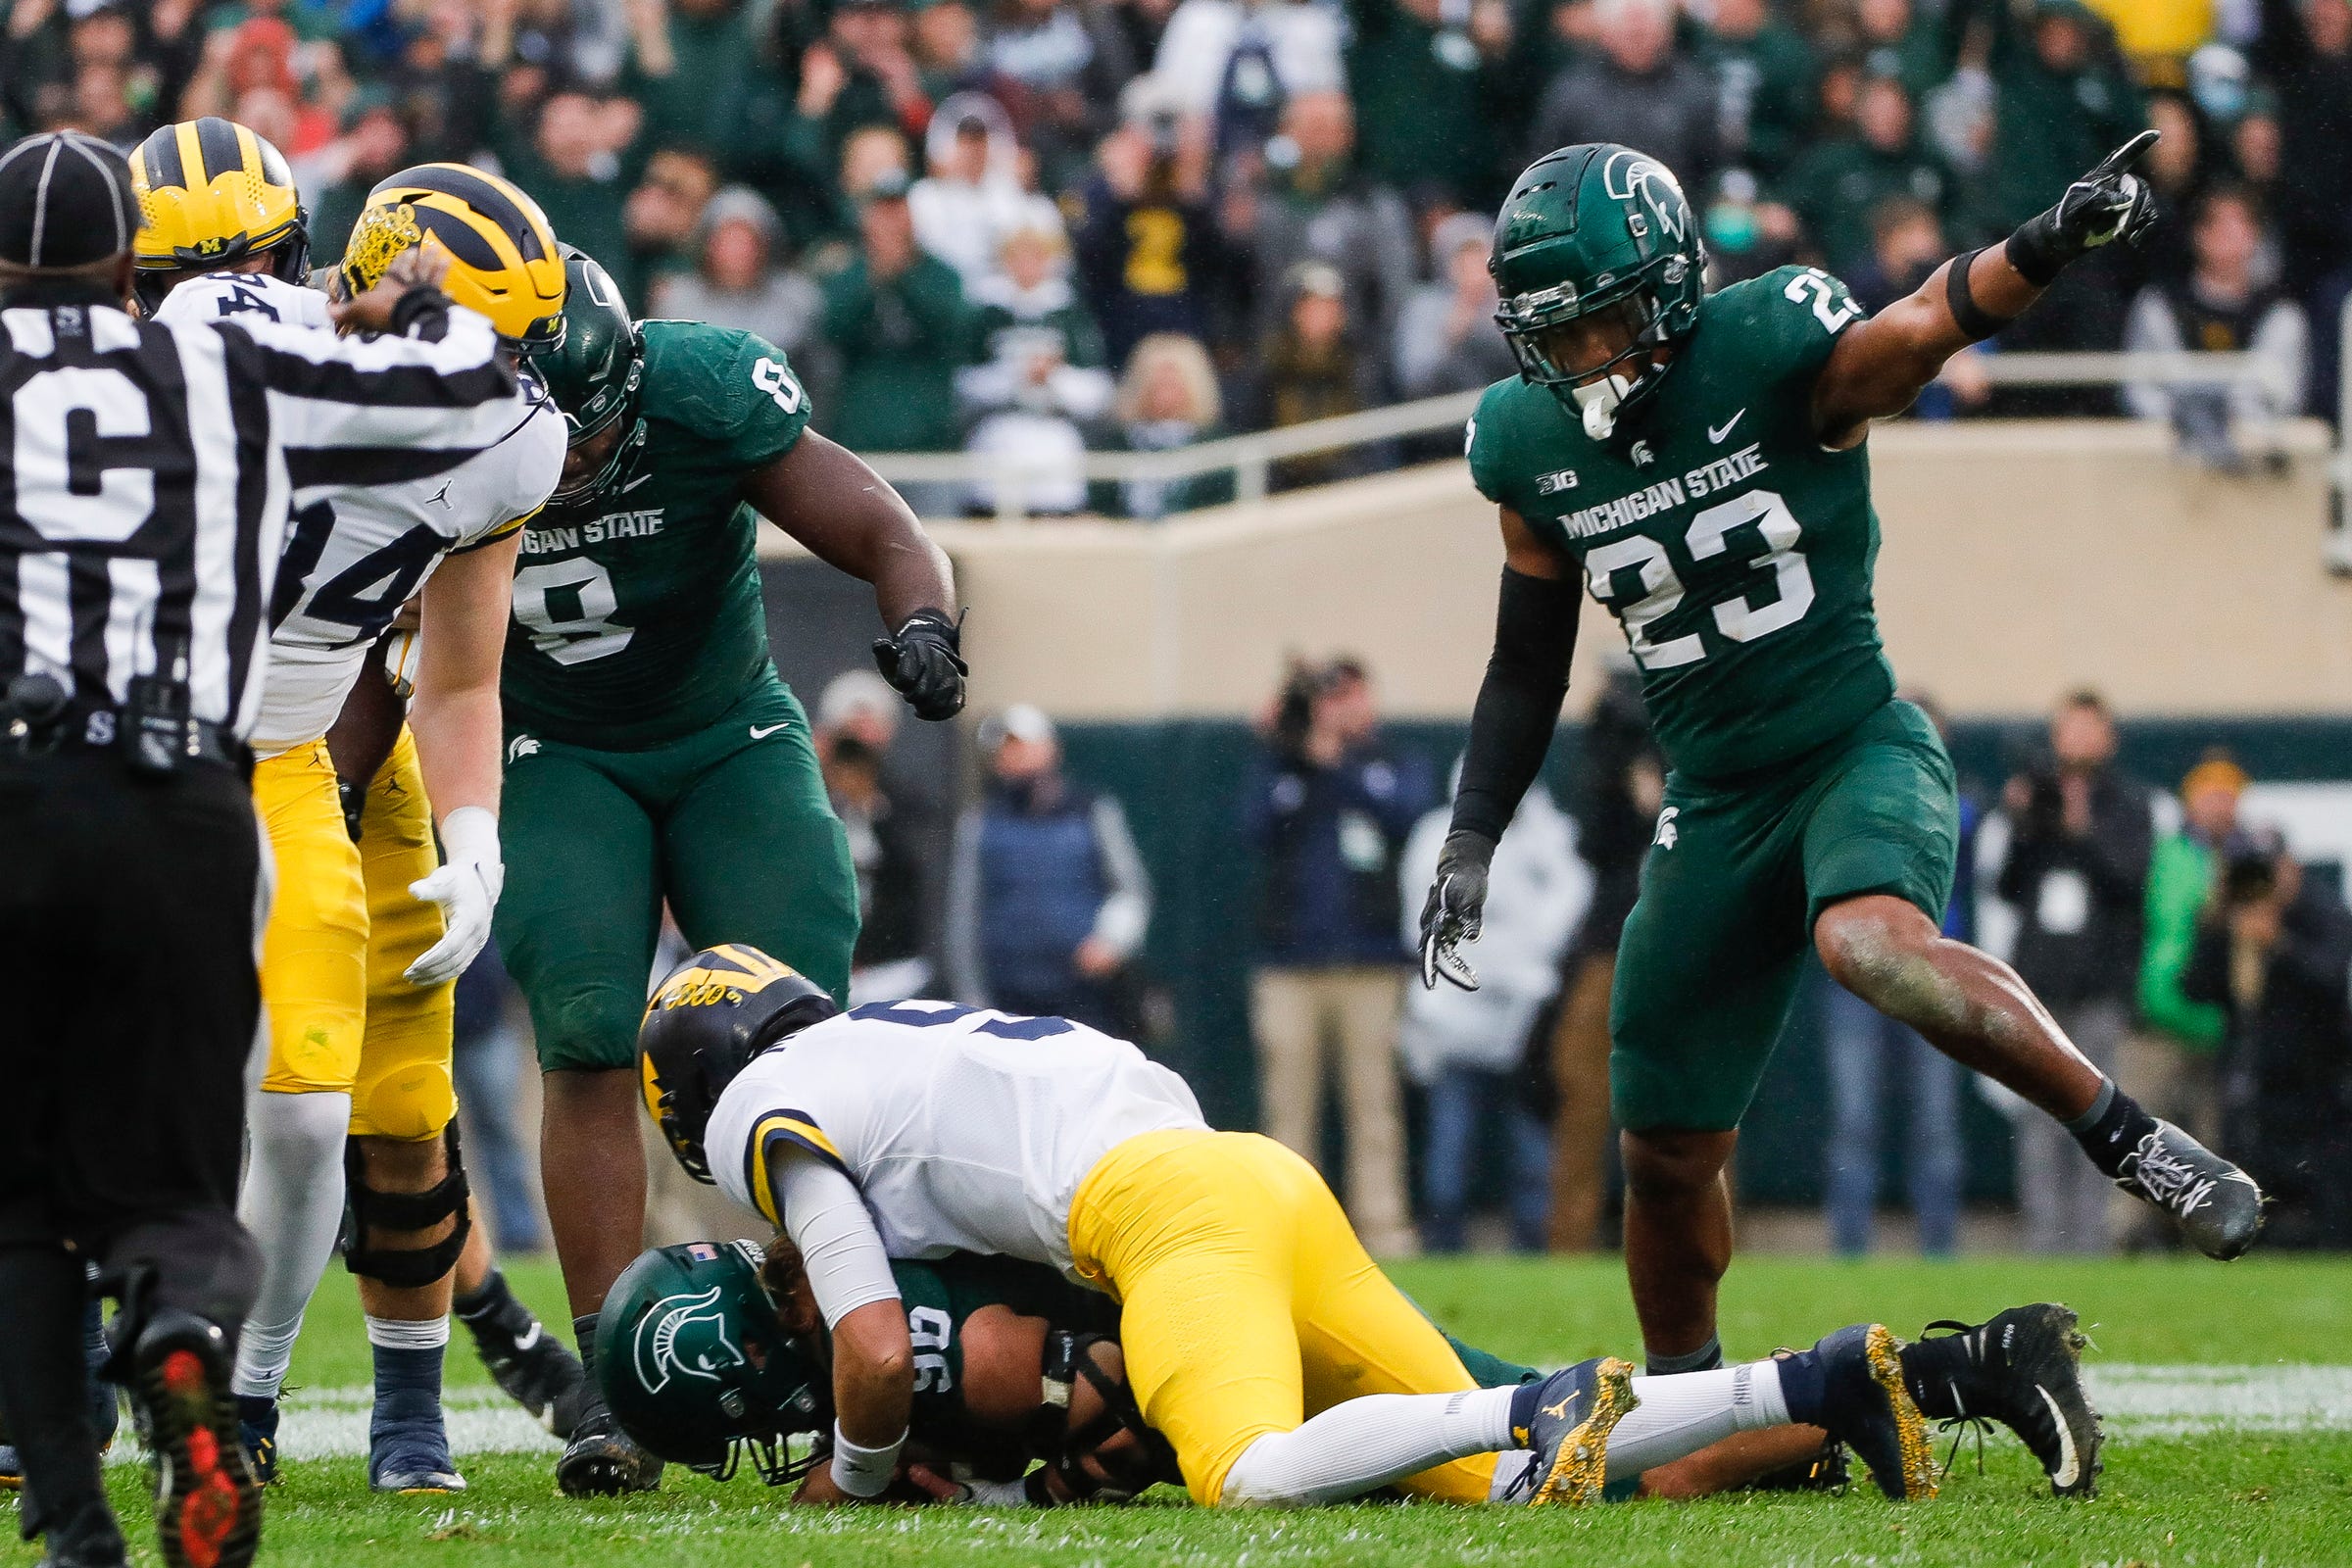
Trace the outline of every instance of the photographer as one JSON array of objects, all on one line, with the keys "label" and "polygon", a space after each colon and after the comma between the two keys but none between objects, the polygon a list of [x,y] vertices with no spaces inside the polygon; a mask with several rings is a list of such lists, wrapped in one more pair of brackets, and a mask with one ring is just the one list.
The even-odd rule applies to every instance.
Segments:
[{"label": "photographer", "polygon": [[[1997,895],[2016,906],[2021,923],[2011,962],[2084,1056],[2103,1073],[2112,1073],[2132,1015],[2141,948],[2143,895],[2152,852],[2153,823],[2147,791],[2113,768],[2117,731],[2103,699],[2087,689],[2070,695],[2051,717],[2048,755],[2008,782],[2002,799],[2012,834],[1996,884]],[[2063,1126],[2031,1114],[2017,1123],[2017,1179],[2031,1251],[2101,1252],[2108,1249],[2108,1180],[2082,1158]]]},{"label": "photographer", "polygon": [[2352,1244],[2352,1212],[2340,1181],[2328,1180],[2352,1154],[2345,1123],[2352,1078],[2352,911],[2310,876],[2274,836],[2235,846],[2221,865],[2180,990],[2190,1000],[2218,1004],[2227,1016],[2221,1058],[2224,1136],[2249,1152],[2249,1169],[2278,1201],[2270,1236],[2275,1246],[2337,1249]]},{"label": "photographer", "polygon": [[1380,742],[1374,687],[1360,662],[1342,658],[1322,666],[1297,664],[1260,721],[1265,751],[1253,767],[1243,801],[1243,838],[1261,865],[1252,1004],[1260,1066],[1261,1129],[1312,1160],[1321,1152],[1320,1111],[1329,1045],[1335,1045],[1348,1119],[1346,1207],[1369,1250],[1380,1255],[1413,1249],[1404,1185],[1404,1141],[1395,1051],[1406,956],[1394,912],[1399,849],[1435,797],[1427,767],[1392,753]]}]

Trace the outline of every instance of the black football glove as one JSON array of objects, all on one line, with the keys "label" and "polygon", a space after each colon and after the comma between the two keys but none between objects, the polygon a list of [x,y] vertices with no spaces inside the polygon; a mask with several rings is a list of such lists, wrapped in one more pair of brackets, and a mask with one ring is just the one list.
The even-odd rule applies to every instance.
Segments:
[{"label": "black football glove", "polygon": [[909,616],[893,637],[876,640],[871,646],[880,674],[904,697],[919,719],[941,721],[955,717],[964,708],[967,665],[959,655],[959,625],[938,610],[924,609]]},{"label": "black football glove", "polygon": [[2146,182],[2131,172],[2159,138],[2159,132],[2150,128],[2139,133],[2069,186],[2056,205],[2018,228],[2006,244],[2006,258],[2019,273],[2037,286],[2047,287],[2063,269],[2091,250],[2115,242],[2135,245],[2157,219],[2153,195]]},{"label": "black football glove", "polygon": [[1475,942],[1481,933],[1494,841],[1474,831],[1454,830],[1446,839],[1421,919],[1421,977],[1425,988],[1434,990],[1441,977],[1463,990],[1476,992],[1481,984],[1476,972],[1457,952],[1458,945]]}]

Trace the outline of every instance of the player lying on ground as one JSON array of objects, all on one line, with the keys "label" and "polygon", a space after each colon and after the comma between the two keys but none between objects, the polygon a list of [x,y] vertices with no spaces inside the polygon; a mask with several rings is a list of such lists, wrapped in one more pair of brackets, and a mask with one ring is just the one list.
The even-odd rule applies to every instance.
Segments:
[{"label": "player lying on ground", "polygon": [[[1017,1505],[1124,1500],[1155,1483],[1180,1481],[1165,1443],[1146,1425],[1125,1377],[1115,1302],[1040,1265],[955,1253],[942,1259],[892,1263],[918,1369],[897,1495]],[[803,1259],[787,1238],[768,1242],[692,1243],[647,1250],[618,1280],[600,1316],[599,1381],[612,1409],[649,1451],[724,1478],[746,1455],[771,1485],[790,1481],[823,1455],[787,1462],[790,1438],[824,1433],[831,1423],[830,1346]],[[2098,1469],[2098,1427],[2080,1387],[2074,1314],[2044,1303],[2006,1311],[1987,1324],[1901,1348],[1905,1383],[1925,1412],[1969,1407],[2040,1444],[2054,1489],[2087,1495]],[[1607,1495],[1689,1498],[1754,1485],[1765,1476],[1753,1446],[1707,1442],[1730,1413],[1699,1397],[1683,1406],[1694,1425],[1645,1438],[1637,1425],[1621,1424],[1609,1440]],[[1494,1357],[1447,1335],[1447,1343],[1482,1389],[1540,1384],[1550,1374]],[[1806,1490],[1826,1490],[1844,1481],[1843,1447],[1830,1445],[1806,1478]],[[1640,1408],[1657,1412],[1677,1394],[1673,1380],[1637,1382]],[[1506,1496],[1530,1458],[1524,1451],[1497,1467],[1496,1489]],[[2058,1426],[2036,1391],[2046,1388],[2074,1424]]]},{"label": "player lying on ground", "polygon": [[1638,1390],[1627,1362],[1596,1358],[1523,1387],[1480,1390],[1448,1343],[1373,1264],[1321,1177],[1298,1155],[1261,1136],[1210,1131],[1184,1082],[1129,1045],[1064,1019],[1016,1017],[922,1001],[840,1010],[823,990],[757,951],[732,946],[697,954],[655,993],[639,1037],[645,1101],[682,1166],[786,1233],[800,1250],[832,1345],[833,1459],[802,1484],[797,1500],[823,1502],[878,1497],[891,1484],[907,1432],[918,1363],[891,1261],[962,1250],[1048,1264],[1118,1300],[1127,1378],[1147,1424],[1169,1443],[1188,1491],[1203,1504],[1338,1501],[1393,1484],[1408,1494],[1475,1503],[1494,1495],[1495,1453],[1533,1450],[1522,1494],[1537,1504],[1594,1500],[1603,1488],[1610,1432],[1632,1414],[1628,1443],[1645,1447],[1659,1427],[1814,1425],[1854,1446],[1890,1496],[1926,1496],[1934,1488],[1922,1415],[1904,1379],[1899,1341],[1879,1325],[1856,1325],[1793,1355]]},{"label": "player lying on ground", "polygon": [[[261,973],[270,1022],[269,1064],[248,1112],[253,1137],[239,1213],[263,1251],[263,1283],[239,1345],[235,1380],[244,1437],[261,1480],[275,1480],[277,1397],[308,1302],[350,1216],[346,1261],[357,1280],[375,1364],[368,1479],[379,1490],[453,1490],[463,1485],[450,1456],[439,1396],[454,1270],[463,1249],[473,1251],[471,1321],[493,1363],[527,1362],[538,1384],[561,1385],[568,1358],[543,1338],[516,1351],[536,1325],[496,1280],[483,1237],[469,1240],[467,1191],[455,1147],[452,982],[486,942],[499,888],[499,671],[519,529],[555,487],[565,451],[564,422],[529,379],[485,415],[487,438],[477,453],[392,444],[323,466],[288,460],[296,503],[276,585],[253,787],[278,873]],[[160,321],[271,321],[331,331],[326,296],[307,286],[306,220],[282,156],[247,127],[212,117],[158,129],[132,160],[145,224],[135,239],[142,306]],[[510,352],[524,357],[559,338],[565,281],[543,215],[514,186],[460,165],[408,169],[377,187],[356,226],[339,277],[346,296],[366,293],[395,266],[424,261],[456,302],[485,315]],[[414,595],[430,635],[416,666],[412,722],[392,713],[351,794],[342,797],[330,734],[347,703],[382,692],[368,650]]]},{"label": "player lying on ground", "polygon": [[1894,693],[1870,596],[1878,535],[1864,443],[1872,420],[1904,411],[1951,356],[2020,316],[2068,264],[2105,243],[2133,243],[2152,219],[2146,187],[2128,171],[2155,138],[2148,131],[2085,175],[2001,246],[1966,253],[1874,318],[1821,270],[1788,267],[1706,296],[1699,227],[1670,171],[1629,147],[1589,143],[1556,151],[1522,172],[1497,220],[1492,265],[1521,376],[1488,389],[1468,432],[1471,476],[1498,509],[1505,553],[1494,652],[1478,696],[1449,833],[1423,917],[1423,980],[1477,984],[1456,948],[1477,938],[1493,848],[1542,764],[1561,708],[1585,587],[1622,621],[1672,774],[1614,971],[1610,1078],[1627,1177],[1625,1257],[1651,1371],[1719,1365],[1715,1293],[1733,1250],[1726,1163],[1792,1000],[1808,944],[1838,983],[2068,1126],[2094,1164],[2216,1259],[2241,1255],[2261,1229],[2263,1195],[2243,1171],[2138,1105],[2080,1053],[2011,968],[1938,930],[1953,879],[1958,832],[1953,768],[1931,722]]}]

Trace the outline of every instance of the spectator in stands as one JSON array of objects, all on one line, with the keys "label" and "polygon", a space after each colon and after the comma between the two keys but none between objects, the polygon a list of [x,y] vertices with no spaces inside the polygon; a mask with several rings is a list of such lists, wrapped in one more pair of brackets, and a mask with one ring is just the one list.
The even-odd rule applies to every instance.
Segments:
[{"label": "spectator in stands", "polygon": [[747,87],[744,74],[756,56],[757,46],[740,0],[633,0],[623,9],[629,25],[629,52],[618,86],[644,107],[646,132],[655,143],[718,153],[726,147]]},{"label": "spectator in stands", "polygon": [[826,686],[814,737],[830,802],[847,834],[858,882],[860,928],[852,963],[852,1004],[896,1001],[925,995],[930,989],[932,966],[924,952],[922,850],[911,815],[899,809],[884,780],[884,766],[896,716],[886,712],[873,721],[871,693],[855,682],[871,671],[853,671]]},{"label": "spectator in stands", "polygon": [[[1721,154],[1725,160],[1775,175],[1794,157],[1814,117],[1818,93],[1819,59],[1811,41],[1785,22],[1768,0],[1715,0],[1714,17],[1700,59],[1716,80]],[[1903,7],[1906,0],[1873,0],[1862,9],[1866,18],[1873,8]]]},{"label": "spectator in stands", "polygon": [[1720,174],[1703,216],[1708,253],[1709,285],[1719,287],[1764,274],[1794,260],[1800,233],[1796,218],[1784,204],[1764,199],[1756,176],[1745,169],[1732,168]]},{"label": "spectator in stands", "polygon": [[2149,82],[2179,82],[2187,75],[2191,56],[2213,37],[2216,8],[2212,0],[2089,0],[2090,7],[2114,31],[2117,44],[2138,80]]},{"label": "spectator in stands", "polygon": [[[1829,1093],[1830,1131],[1825,1147],[1825,1192],[1832,1245],[1840,1255],[1859,1256],[1872,1250],[1882,1165],[1884,1107],[1889,1102],[1902,1107],[1901,1164],[1923,1256],[1946,1257],[1956,1250],[1963,1170],[1960,1129],[1961,1069],[1915,1031],[1890,1019],[1824,975],[1816,982]],[[1958,875],[1940,922],[1943,936],[1974,943],[1974,838],[1980,810],[1973,799],[1960,799]],[[1943,716],[1930,701],[1911,697],[1943,731]]]},{"label": "spectator in stands", "polygon": [[2352,1200],[2340,1178],[2352,1153],[2347,1115],[2352,1105],[2352,917],[2341,898],[2311,877],[2274,833],[2232,852],[2223,865],[2180,988],[2186,998],[2220,1005],[2228,1017],[2221,1058],[2224,1138],[2252,1155],[2248,1168],[2274,1201],[2267,1246],[2339,1249],[2352,1245]]},{"label": "spectator in stands", "polygon": [[1599,1245],[1599,1225],[1606,1196],[1610,1119],[1608,1067],[1610,1001],[1618,941],[1639,892],[1640,871],[1663,799],[1664,770],[1629,656],[1619,655],[1620,665],[1607,675],[1586,725],[1574,800],[1578,853],[1591,868],[1592,895],[1559,968],[1557,992],[1539,1049],[1549,1090],[1551,1124],[1549,1246],[1553,1251],[1588,1251]]},{"label": "spectator in stands", "polygon": [[314,186],[309,195],[309,231],[315,265],[324,265],[341,257],[351,229],[375,183],[412,164],[410,131],[389,93],[372,86],[355,93],[347,102],[342,119],[344,134],[327,155],[339,168],[326,184]]},{"label": "spectator in stands", "polygon": [[718,188],[715,165],[709,155],[689,149],[664,147],[650,156],[643,176],[624,204],[623,219],[633,263],[638,273],[646,279],[649,299],[658,296],[668,279],[697,271],[703,262],[706,211]]},{"label": "spectator in stands", "polygon": [[1551,82],[1538,111],[1528,153],[1531,157],[1576,142],[1619,141],[1639,148],[1669,167],[1687,190],[1706,188],[1717,168],[1720,126],[1717,86],[1706,71],[1676,49],[1672,0],[1592,0],[1597,50],[1579,57]]},{"label": "spectator in stands", "polygon": [[1031,705],[1015,705],[982,725],[979,740],[990,770],[982,799],[957,824],[947,914],[946,947],[951,981],[959,1002],[1022,1014],[1065,1016],[1117,1035],[1129,1032],[1122,979],[1149,933],[1152,888],[1117,800],[1082,789],[1063,774],[1058,737],[1048,715]]},{"label": "spectator in stands", "polygon": [[1431,239],[1432,279],[1412,292],[1400,316],[1393,352],[1397,389],[1404,398],[1415,398],[1478,389],[1517,374],[1516,362],[1493,318],[1499,300],[1488,265],[1494,224],[1483,213],[1456,213],[1438,222]]},{"label": "spectator in stands", "polygon": [[2276,87],[2279,160],[2295,176],[2282,184],[2277,216],[2283,232],[2286,267],[2283,282],[2297,297],[2310,301],[2322,280],[2343,269],[2352,253],[2352,139],[2344,130],[2352,122],[2352,0],[2260,0],[2261,30],[2250,48],[2250,61]]},{"label": "spectator in stands", "polygon": [[1230,270],[1216,219],[1207,202],[1209,148],[1197,122],[1190,125],[1145,92],[1131,92],[1135,109],[1099,145],[1096,171],[1079,191],[1081,218],[1075,238],[1078,287],[1104,334],[1109,361],[1121,365],[1141,338],[1156,333],[1178,334],[1204,341],[1209,337],[1215,279]]},{"label": "spectator in stands", "polygon": [[909,6],[908,47],[926,97],[937,105],[962,91],[980,88],[985,84],[986,73],[979,21],[969,0],[917,0]]},{"label": "spectator in stands", "polygon": [[785,350],[807,389],[824,406],[834,389],[831,351],[817,333],[824,303],[822,291],[806,275],[779,265],[774,254],[783,237],[778,217],[765,201],[748,187],[736,186],[716,193],[706,206],[698,228],[698,264],[693,270],[657,278],[650,287],[647,314],[701,321],[755,334]]},{"label": "spectator in stands", "polygon": [[[1843,275],[1856,301],[1873,314],[1915,292],[1953,252],[1935,211],[1909,195],[1894,195],[1882,200],[1871,211],[1872,249],[1866,261]],[[1949,360],[1936,382],[1923,392],[1908,414],[1923,419],[1945,419],[1984,404],[1990,392],[1982,349],[1971,348]]]},{"label": "spectator in stands", "polygon": [[1504,0],[1474,0],[1456,7],[1444,0],[1360,0],[1348,9],[1354,24],[1348,50],[1348,76],[1362,135],[1362,167],[1371,177],[1398,191],[1479,209],[1493,206],[1512,171],[1501,167],[1510,154],[1507,143],[1495,136],[1493,104],[1501,90],[1514,37],[1511,8]]},{"label": "spectator in stands", "polygon": [[1910,0],[1860,0],[1853,13],[1863,72],[1868,75],[1890,76],[1899,81],[1915,102],[1942,82],[1951,74],[1952,62],[1944,18],[1932,6],[1924,12]]},{"label": "spectator in stands", "polygon": [[1997,129],[1989,179],[1990,221],[2000,228],[2014,227],[2045,208],[2082,170],[2090,168],[2145,124],[2141,104],[2106,28],[2081,0],[2035,0],[2023,38],[2004,37],[1993,57]]},{"label": "spectator in stands", "polygon": [[532,1173],[536,1162],[526,1151],[518,1122],[520,1067],[526,1048],[510,1014],[515,990],[491,944],[459,978],[455,986],[453,1074],[465,1119],[466,1167],[476,1179],[481,1207],[488,1209],[498,1255],[506,1258],[542,1251],[546,1242],[533,1193]]},{"label": "spectator in stands", "polygon": [[1939,220],[1955,188],[1950,172],[1916,133],[1912,100],[1902,81],[1890,74],[1866,77],[1858,92],[1854,134],[1816,141],[1794,161],[1780,183],[1781,196],[1798,216],[1831,270],[1844,276],[1859,268],[1873,253],[1872,212],[1890,197],[1909,197]]},{"label": "spectator in stands", "polygon": [[[1152,452],[1175,450],[1220,435],[1221,394],[1207,352],[1197,339],[1168,332],[1143,338],[1130,357],[1114,400],[1112,445],[1128,451]],[[1130,479],[1098,489],[1095,505],[1106,513],[1147,521],[1233,499],[1232,474],[1224,470],[1179,479]]]},{"label": "spectator in stands", "polygon": [[[2048,758],[2009,779],[2002,798],[2011,837],[1995,889],[2017,911],[2020,923],[2012,959],[2020,976],[2048,1008],[2083,1056],[2112,1076],[2136,994],[2146,879],[2152,852],[2153,822],[2147,792],[2113,766],[2117,741],[2113,716],[2099,694],[2083,689],[2065,698],[2051,718]],[[2029,1109],[2017,1121],[2017,1171],[2030,1251],[2097,1253],[2109,1250],[2106,1213],[2109,1183],[2080,1155],[2066,1128]]]},{"label": "spectator in stands", "polygon": [[633,139],[637,114],[630,100],[600,100],[583,91],[566,89],[553,93],[539,108],[535,133],[527,145],[512,148],[507,173],[539,202],[557,235],[602,262],[620,284],[633,311],[644,312],[643,282],[633,264],[622,214],[628,187],[619,154]]},{"label": "spectator in stands", "polygon": [[[1482,984],[1477,992],[1407,985],[1399,1044],[1406,1070],[1425,1090],[1428,1114],[1421,1182],[1420,1241],[1428,1252],[1459,1252],[1468,1246],[1468,1205],[1474,1177],[1497,1164],[1505,1185],[1510,1245],[1515,1251],[1540,1251],[1545,1246],[1549,1152],[1545,1124],[1529,1102],[1519,1068],[1526,1045],[1555,988],[1558,959],[1591,900],[1592,875],[1577,854],[1575,827],[1540,782],[1530,789],[1496,847],[1483,931],[1472,953]],[[1441,807],[1424,815],[1403,847],[1399,872],[1403,940],[1416,945],[1422,906],[1449,827],[1450,808]],[[1489,1118],[1501,1125],[1500,1145],[1480,1136]]]},{"label": "spectator in stands", "polygon": [[[1114,391],[1099,329],[1065,277],[1066,245],[1058,222],[1016,230],[1004,241],[1001,266],[974,290],[979,362],[957,372],[957,392],[973,423],[966,451],[1015,464],[1024,471],[1019,486],[1023,506],[1032,513],[1068,514],[1084,510],[1087,489],[1082,465],[1089,432],[1109,410]],[[969,504],[976,513],[991,513],[999,505],[994,481],[977,482]]]},{"label": "spectator in stands", "polygon": [[1347,1112],[1345,1203],[1359,1235],[1375,1254],[1408,1253],[1414,1246],[1404,1187],[1404,1138],[1395,1047],[1406,962],[1396,920],[1398,854],[1415,821],[1435,803],[1428,771],[1382,742],[1372,682],[1360,662],[1343,659],[1324,666],[1296,666],[1260,720],[1263,752],[1252,765],[1242,802],[1242,843],[1263,870],[1258,899],[1252,1006],[1260,1068],[1261,1127],[1270,1135],[1318,1162],[1322,1146],[1321,1104],[1328,1068],[1334,1064]]},{"label": "spectator in stands", "polygon": [[[1317,260],[1300,264],[1286,282],[1287,311],[1282,324],[1266,339],[1260,355],[1261,375],[1260,410],[1264,426],[1278,428],[1361,411],[1381,402],[1379,360],[1352,325],[1345,281],[1336,269]],[[1282,460],[1274,468],[1275,488],[1294,488],[1362,473],[1384,466],[1382,449],[1375,445]]]},{"label": "spectator in stands", "polygon": [[[878,175],[858,211],[861,250],[857,260],[825,281],[822,331],[840,359],[842,383],[827,432],[852,449],[873,452],[953,450],[959,445],[954,374],[969,356],[970,314],[954,269],[921,249],[914,237],[903,176]],[[956,500],[930,485],[901,488],[920,510],[952,509]]]},{"label": "spectator in stands", "polygon": [[986,95],[968,92],[950,98],[932,118],[925,144],[930,173],[913,185],[907,197],[918,244],[956,269],[968,295],[999,270],[1005,242],[1016,232],[1041,229],[1059,235],[1062,224],[1053,202],[1023,188],[1019,172],[1019,153],[1009,119],[1001,105]]},{"label": "spectator in stands", "polygon": [[1299,94],[1346,90],[1339,8],[1304,0],[1181,0],[1170,16],[1153,61],[1152,74],[1173,96],[1173,107],[1185,114],[1207,117],[1216,124],[1218,151],[1252,150],[1272,134],[1283,104]]},{"label": "spectator in stands", "polygon": [[1025,142],[1035,150],[1049,190],[1067,189],[1083,181],[1096,143],[1115,125],[1120,93],[1139,69],[1139,54],[1118,18],[1135,13],[1136,6],[1085,4],[1075,0],[998,0],[984,49],[985,63],[999,90],[1006,95],[1023,126]]},{"label": "spectator in stands", "polygon": [[[1227,234],[1250,249],[1258,292],[1257,330],[1274,330],[1292,306],[1283,284],[1298,276],[1303,263],[1320,262],[1344,279],[1346,312],[1379,345],[1390,341],[1417,271],[1415,238],[1409,211],[1395,191],[1374,181],[1355,164],[1354,115],[1345,92],[1335,89],[1298,95],[1283,110],[1281,138],[1268,146],[1268,173],[1262,187],[1228,205]],[[1361,357],[1377,375],[1381,358],[1377,349]]]},{"label": "spectator in stands", "polygon": [[2257,460],[2281,465],[2278,421],[2300,411],[2309,368],[2308,328],[2302,309],[2277,286],[2262,261],[2264,234],[2250,197],[2239,187],[2219,184],[2205,192],[2190,220],[2191,269],[2184,278],[2152,282],[2134,301],[2126,331],[2125,348],[2144,352],[2240,352],[2256,356],[2262,378],[2216,385],[2135,382],[2126,386],[2126,405],[2138,417],[2170,420],[2184,452],[2210,467],[2234,473]]},{"label": "spectator in stands", "polygon": [[[2126,1041],[2120,1084],[2142,1105],[2208,1143],[2219,1139],[2214,1054],[2222,1042],[2227,1020],[2220,1003],[2192,1001],[2181,988],[2200,932],[2200,922],[2223,866],[2251,846],[2238,824],[2238,808],[2248,775],[2223,751],[2215,749],[2187,773],[2180,786],[2181,826],[2154,846],[2144,901],[2144,941],[2136,995],[2141,1028]],[[2148,1234],[2166,1233],[2160,1222]]]}]

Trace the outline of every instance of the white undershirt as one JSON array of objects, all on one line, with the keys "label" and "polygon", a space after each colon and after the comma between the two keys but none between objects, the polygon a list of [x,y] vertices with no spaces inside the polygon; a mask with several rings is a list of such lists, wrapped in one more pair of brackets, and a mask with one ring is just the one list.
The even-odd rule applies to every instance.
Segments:
[{"label": "white undershirt", "polygon": [[808,1154],[785,1156],[774,1179],[777,1190],[773,1195],[786,1231],[803,1255],[806,1271],[818,1306],[829,1330],[855,1308],[879,1300],[896,1300],[901,1297],[884,1244],[858,1187],[844,1173]]}]

